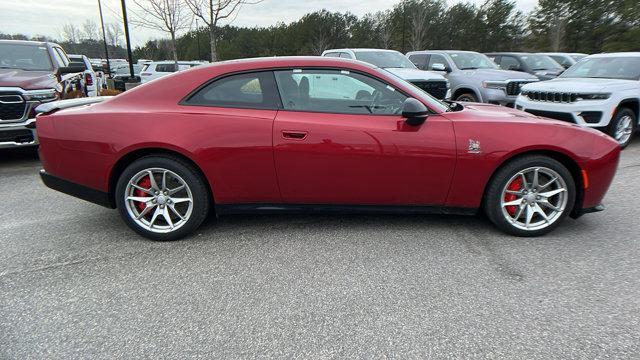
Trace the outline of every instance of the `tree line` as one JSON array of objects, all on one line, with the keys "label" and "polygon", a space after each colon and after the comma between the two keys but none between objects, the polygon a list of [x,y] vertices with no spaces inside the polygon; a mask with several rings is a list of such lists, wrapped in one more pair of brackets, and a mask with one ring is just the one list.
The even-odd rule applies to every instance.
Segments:
[{"label": "tree line", "polygon": [[[517,9],[513,0],[488,0],[479,6],[469,3],[457,3],[448,7],[445,0],[404,0],[389,9],[361,16],[324,10],[306,14],[297,21],[265,27],[243,27],[231,25],[219,26],[218,20],[206,15],[209,9],[201,5],[232,6],[236,0],[221,0],[201,2],[197,0],[186,0],[181,12],[186,15],[190,9],[198,18],[207,20],[204,27],[187,29],[186,22],[174,23],[173,35],[166,39],[151,40],[134,49],[134,57],[148,59],[217,59],[222,60],[263,56],[318,55],[328,48],[349,47],[365,47],[394,49],[403,52],[426,49],[454,49],[480,51],[558,51],[591,53],[640,50],[640,0],[540,0],[532,12],[525,14]],[[102,42],[89,21],[73,29],[63,27],[61,44],[70,52],[83,53],[91,57],[103,57]],[[120,41],[121,32],[115,24],[106,27],[111,34],[107,39],[112,57],[124,57],[125,52]],[[221,8],[231,15],[239,9],[234,8]],[[145,0],[136,0],[140,5]]]}]

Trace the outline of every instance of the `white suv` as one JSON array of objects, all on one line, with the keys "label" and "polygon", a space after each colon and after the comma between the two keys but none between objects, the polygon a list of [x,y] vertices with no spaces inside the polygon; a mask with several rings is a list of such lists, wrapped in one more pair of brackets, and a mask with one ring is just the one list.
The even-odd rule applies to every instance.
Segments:
[{"label": "white suv", "polygon": [[180,71],[188,69],[192,67],[198,66],[203,64],[202,62],[192,61],[178,61],[178,65],[177,69],[174,61],[160,61],[156,62],[151,62],[144,64],[142,69],[140,73],[141,83],[145,83],[158,78],[168,75],[177,71]]},{"label": "white suv", "polygon": [[616,139],[622,147],[626,147],[637,129],[640,109],[640,52],[629,52],[591,55],[577,62],[557,78],[552,80],[524,85],[516,101],[516,108],[523,110],[536,115],[571,122],[584,126],[602,129]]}]

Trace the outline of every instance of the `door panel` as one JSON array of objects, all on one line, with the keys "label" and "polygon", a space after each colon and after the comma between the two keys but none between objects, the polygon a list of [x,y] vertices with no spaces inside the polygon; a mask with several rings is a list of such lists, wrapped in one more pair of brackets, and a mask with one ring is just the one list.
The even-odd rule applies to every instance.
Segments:
[{"label": "door panel", "polygon": [[349,114],[335,114],[289,111],[278,111],[273,131],[275,166],[282,197],[285,203],[324,204],[439,205],[444,204],[455,163],[455,147],[452,123],[442,116],[432,114],[422,126],[407,126],[400,116],[384,116]]}]

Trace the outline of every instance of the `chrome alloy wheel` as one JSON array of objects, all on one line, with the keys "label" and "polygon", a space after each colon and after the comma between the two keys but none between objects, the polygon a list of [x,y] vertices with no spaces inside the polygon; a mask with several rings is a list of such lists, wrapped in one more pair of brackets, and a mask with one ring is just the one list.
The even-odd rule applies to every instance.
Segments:
[{"label": "chrome alloy wheel", "polygon": [[157,233],[169,233],[183,226],[189,219],[193,210],[193,195],[187,183],[177,174],[169,170],[161,168],[150,168],[138,172],[127,184],[124,196],[126,210],[135,223],[146,230]]},{"label": "chrome alloy wheel", "polygon": [[632,135],[633,130],[632,117],[628,115],[624,115],[626,116],[621,117],[618,122],[614,133],[614,137],[616,141],[620,144],[626,144]]},{"label": "chrome alloy wheel", "polygon": [[568,200],[568,188],[563,178],[554,170],[544,167],[530,167],[515,174],[506,184],[502,192],[501,203],[502,213],[506,220],[515,227],[524,230],[538,230],[548,227],[561,217],[566,208]]}]

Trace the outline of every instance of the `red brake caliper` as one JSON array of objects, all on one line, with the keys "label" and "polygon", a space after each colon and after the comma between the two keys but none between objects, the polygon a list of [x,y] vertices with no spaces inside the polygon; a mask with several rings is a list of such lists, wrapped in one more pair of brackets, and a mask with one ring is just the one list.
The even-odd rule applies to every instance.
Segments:
[{"label": "red brake caliper", "polygon": [[[151,187],[151,182],[149,177],[147,176],[140,180],[137,185],[145,189],[147,189]],[[140,197],[144,197],[148,196],[148,194],[141,190],[137,189],[134,192],[135,196]],[[141,213],[146,207],[146,204],[142,202],[136,202],[136,206]]]},{"label": "red brake caliper", "polygon": [[[507,190],[514,191],[518,191],[522,189],[523,181],[522,183],[522,178],[520,176],[511,182],[507,188]],[[507,212],[512,216],[514,216],[515,215],[518,208],[519,207],[515,205],[511,205],[506,207]],[[517,199],[517,198],[516,194],[506,193],[504,197],[504,202],[509,202]]]}]

